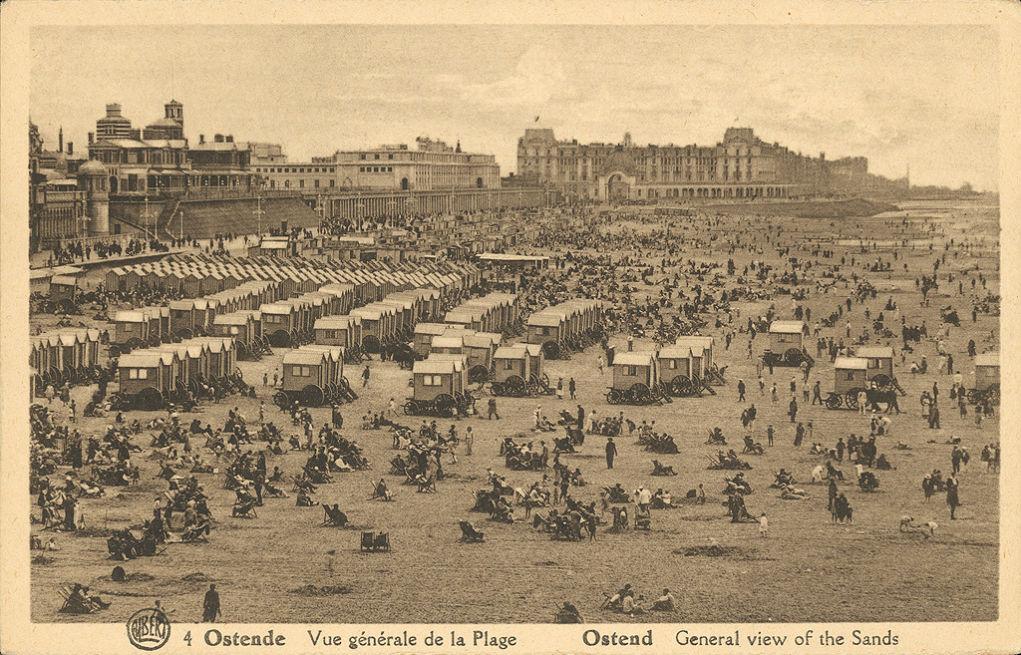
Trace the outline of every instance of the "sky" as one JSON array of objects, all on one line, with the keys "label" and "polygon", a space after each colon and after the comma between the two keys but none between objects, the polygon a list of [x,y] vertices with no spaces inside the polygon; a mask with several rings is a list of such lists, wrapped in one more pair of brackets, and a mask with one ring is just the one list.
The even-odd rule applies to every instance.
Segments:
[{"label": "sky", "polygon": [[386,143],[410,143],[419,135],[461,143],[464,151],[494,153],[504,175],[516,169],[516,142],[527,127],[551,127],[558,138],[617,143],[628,130],[636,143],[715,145],[729,126],[752,126],[759,137],[811,155],[868,157],[871,172],[898,178],[910,167],[912,183],[957,186],[967,181],[979,189],[996,190],[999,106],[996,31],[980,26],[354,26],[219,26],[35,27],[31,34],[31,116],[51,149],[56,147],[58,125],[80,151],[108,102],[119,102],[136,128],[163,117],[163,104],[172,97],[183,103],[186,137],[197,143],[199,134],[232,133],[237,141],[280,142],[291,161]]}]

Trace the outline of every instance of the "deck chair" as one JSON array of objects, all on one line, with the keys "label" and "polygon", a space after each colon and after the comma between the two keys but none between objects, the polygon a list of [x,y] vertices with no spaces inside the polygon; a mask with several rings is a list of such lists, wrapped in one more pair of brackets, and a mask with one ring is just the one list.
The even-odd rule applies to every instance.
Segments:
[{"label": "deck chair", "polygon": [[255,509],[256,505],[256,500],[253,499],[235,503],[232,509],[232,517],[239,518],[257,518],[257,514]]},{"label": "deck chair", "polygon": [[648,531],[651,530],[651,512],[647,509],[644,510],[640,508],[635,512],[634,525],[636,530],[644,530]]},{"label": "deck chair", "polygon": [[360,547],[361,551],[366,552],[371,552],[384,551],[389,552],[390,546],[389,534],[385,532],[376,533],[371,531],[361,532]]},{"label": "deck chair", "polygon": [[324,504],[323,507],[325,515],[323,523],[324,526],[339,527],[346,527],[349,521],[347,515],[341,509]]},{"label": "deck chair", "polygon": [[375,535],[374,544],[374,550],[379,551],[389,552],[391,548],[389,536],[389,532],[380,532]]},{"label": "deck chair", "polygon": [[105,603],[98,600],[98,596],[95,600],[85,596],[81,593],[76,593],[75,589],[75,585],[64,585],[57,590],[64,599],[60,612],[64,613],[81,614],[87,614],[96,612],[109,607],[110,603]]},{"label": "deck chair", "polygon": [[394,495],[385,485],[378,484],[374,484],[369,500],[373,500],[377,499],[388,502],[395,500]]},{"label": "deck chair", "polygon": [[71,585],[63,585],[58,588],[58,592],[63,599],[63,602],[59,612],[64,613],[90,613],[91,611],[80,604],[74,593]]},{"label": "deck chair", "polygon": [[461,520],[459,524],[462,534],[461,541],[464,543],[482,543],[484,540],[484,532],[477,530],[472,524],[467,521]]}]

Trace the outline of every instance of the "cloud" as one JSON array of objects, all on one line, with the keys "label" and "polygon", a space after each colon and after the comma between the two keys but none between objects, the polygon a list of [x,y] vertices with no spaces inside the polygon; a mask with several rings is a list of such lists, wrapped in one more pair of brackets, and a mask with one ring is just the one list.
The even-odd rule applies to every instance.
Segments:
[{"label": "cloud", "polygon": [[512,75],[489,83],[478,83],[465,85],[461,91],[462,100],[484,106],[519,106],[540,107],[550,102],[554,97],[574,93],[573,86],[570,82],[566,66],[557,51],[544,45],[533,45],[528,48],[520,58]]}]

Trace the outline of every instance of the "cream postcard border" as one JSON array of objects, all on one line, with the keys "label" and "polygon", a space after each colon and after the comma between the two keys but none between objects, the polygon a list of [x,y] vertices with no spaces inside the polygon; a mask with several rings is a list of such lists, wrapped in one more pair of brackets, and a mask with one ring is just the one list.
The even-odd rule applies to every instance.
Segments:
[{"label": "cream postcard border", "polygon": [[[673,635],[682,627],[705,634],[757,630],[794,637],[808,630],[849,633],[854,624],[628,624],[626,633],[653,629],[654,645],[637,648],[586,646],[581,639],[585,629],[613,632],[613,625],[586,624],[580,626],[525,624],[496,626],[440,625],[384,626],[389,635],[405,629],[422,639],[432,630],[439,634],[485,629],[517,637],[517,645],[499,653],[692,652],[789,653],[793,652],[866,653],[1015,653],[1021,651],[1021,511],[1021,481],[1016,360],[1011,356],[1018,351],[1018,283],[1021,203],[1021,6],[1009,0],[863,3],[819,0],[733,2],[392,2],[214,2],[194,0],[43,2],[36,0],[8,0],[0,5],[0,328],[0,653],[15,655],[73,653],[138,653],[128,642],[123,624],[77,624],[31,623],[29,611],[28,430],[28,290],[27,149],[29,31],[32,25],[233,24],[543,24],[643,25],[682,24],[839,25],[922,25],[981,24],[996,26],[1000,39],[1000,130],[1001,256],[1002,334],[1001,355],[1005,368],[1000,437],[1005,454],[1000,487],[999,620],[986,623],[930,623],[865,624],[870,630],[891,628],[900,638],[897,647],[853,647],[787,646],[782,648],[696,649],[677,645]],[[245,625],[236,628],[252,635],[273,628],[288,635],[287,646],[266,648],[209,648],[198,637],[191,649],[175,638],[160,653],[207,652],[211,650],[289,653],[336,651],[338,647],[311,649],[305,630],[323,627],[326,634],[378,634],[383,626]],[[394,650],[364,647],[361,652],[473,653],[480,649],[441,646]],[[189,629],[200,636],[200,626],[174,623],[174,637]],[[933,89],[933,94],[954,93],[954,89]],[[235,629],[217,625],[227,634]]]}]

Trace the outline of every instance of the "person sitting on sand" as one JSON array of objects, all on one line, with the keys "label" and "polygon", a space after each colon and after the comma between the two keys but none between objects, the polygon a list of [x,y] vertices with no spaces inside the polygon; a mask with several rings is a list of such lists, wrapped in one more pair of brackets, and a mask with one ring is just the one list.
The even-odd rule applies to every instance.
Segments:
[{"label": "person sitting on sand", "polygon": [[652,605],[652,609],[658,611],[675,611],[675,599],[674,597],[668,588],[663,588],[663,595],[655,600]]},{"label": "person sitting on sand", "polygon": [[622,613],[632,616],[645,613],[645,611],[640,602],[644,598],[640,596],[636,599],[632,593],[623,598],[621,605],[621,609]]},{"label": "person sitting on sand", "polygon": [[583,621],[577,608],[574,604],[567,601],[565,601],[559,609],[556,616],[556,622],[561,624],[576,623],[582,623]]},{"label": "person sitting on sand", "polygon": [[802,500],[809,497],[808,493],[803,489],[797,488],[789,484],[780,485],[780,498],[783,500]]},{"label": "person sitting on sand", "polygon": [[372,498],[377,498],[386,501],[390,501],[394,500],[393,494],[388,488],[384,479],[381,477],[375,486]]},{"label": "person sitting on sand", "polygon": [[319,504],[318,502],[312,500],[308,486],[301,486],[298,491],[298,494],[296,500],[296,506],[309,507]]}]

